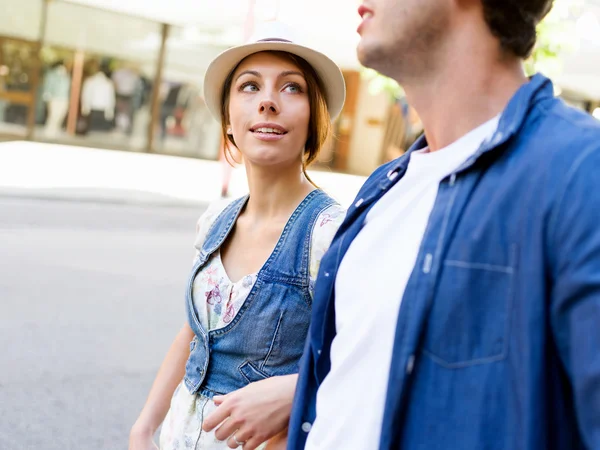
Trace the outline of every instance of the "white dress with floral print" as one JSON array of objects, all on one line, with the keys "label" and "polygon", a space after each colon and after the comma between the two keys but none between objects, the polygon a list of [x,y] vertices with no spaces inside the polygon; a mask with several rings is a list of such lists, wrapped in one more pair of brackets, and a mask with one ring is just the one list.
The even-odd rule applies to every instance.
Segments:
[{"label": "white dress with floral print", "polygon": [[[194,307],[201,323],[209,331],[225,327],[231,322],[243,304],[255,283],[258,274],[249,274],[237,282],[232,282],[228,277],[222,263],[220,252],[216,251],[211,257],[204,268],[199,272],[194,281],[193,288]],[[205,432],[201,429],[204,418],[215,410],[216,406],[210,399],[198,394],[190,394],[182,381],[176,389],[172,397],[170,409],[163,423],[160,438],[160,450],[224,450],[229,448],[226,442],[217,440],[213,432]],[[312,294],[321,259],[328,248],[334,235],[344,218],[345,210],[337,205],[332,205],[321,213],[316,222],[312,237],[310,259],[310,289]],[[220,202],[211,205],[198,222],[198,230],[195,248],[199,251],[213,222],[227,204]]]}]

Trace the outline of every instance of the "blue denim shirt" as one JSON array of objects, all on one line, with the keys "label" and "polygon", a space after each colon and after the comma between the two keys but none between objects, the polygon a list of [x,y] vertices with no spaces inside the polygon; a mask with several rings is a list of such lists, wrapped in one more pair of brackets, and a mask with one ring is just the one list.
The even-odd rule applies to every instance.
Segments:
[{"label": "blue denim shirt", "polygon": [[[515,94],[502,114],[497,131],[463,166],[443,180],[399,311],[379,450],[404,449],[512,450],[600,448],[600,122],[554,98],[552,82],[537,74]],[[315,404],[317,390],[330,369],[330,347],[335,334],[335,275],[351,242],[360,231],[369,209],[405,174],[411,152],[427,145],[422,138],[407,155],[378,169],[365,183],[321,264],[314,297],[311,327],[305,348],[289,431],[289,450],[302,450],[316,413]],[[360,411],[340,411],[339,421]],[[347,395],[361,395],[358,387]]]},{"label": "blue denim shirt", "polygon": [[320,190],[314,190],[305,198],[291,215],[273,251],[259,272],[255,283],[239,311],[227,326],[207,332],[199,320],[192,297],[194,278],[206,264],[212,254],[219,249],[233,228],[240,213],[247,201],[247,197],[236,200],[226,207],[211,226],[188,281],[186,297],[186,306],[188,321],[195,335],[190,345],[190,355],[186,365],[185,384],[190,393],[199,393],[210,398],[218,394],[227,394],[248,384],[271,376],[297,373],[309,326],[312,298],[309,291],[310,279],[309,261],[312,232],[319,215],[336,201]]}]

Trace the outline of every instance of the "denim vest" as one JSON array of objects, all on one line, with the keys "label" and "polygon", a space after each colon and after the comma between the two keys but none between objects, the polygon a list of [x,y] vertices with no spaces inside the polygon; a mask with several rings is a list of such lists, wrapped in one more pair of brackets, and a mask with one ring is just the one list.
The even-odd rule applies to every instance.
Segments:
[{"label": "denim vest", "polygon": [[319,215],[336,201],[319,189],[313,191],[303,200],[290,217],[273,251],[257,275],[257,279],[246,300],[233,320],[226,327],[207,332],[200,322],[195,310],[192,296],[194,279],[227,238],[249,197],[243,197],[228,205],[212,225],[189,277],[186,295],[186,307],[189,323],[195,335],[190,345],[190,355],[186,365],[185,384],[191,394],[198,393],[211,399],[214,395],[225,394],[243,387],[252,382],[275,376],[297,373],[310,321],[312,298],[309,290],[310,274],[310,252],[312,231]]}]

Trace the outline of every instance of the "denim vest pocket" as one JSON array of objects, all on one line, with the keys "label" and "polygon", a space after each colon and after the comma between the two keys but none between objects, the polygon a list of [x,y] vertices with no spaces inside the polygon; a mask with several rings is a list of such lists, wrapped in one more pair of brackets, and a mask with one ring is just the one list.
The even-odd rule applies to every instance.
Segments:
[{"label": "denim vest pocket", "polygon": [[443,367],[454,369],[490,363],[502,360],[506,357],[509,337],[509,317],[512,300],[514,279],[514,267],[452,260],[446,260],[443,265],[437,290],[430,313],[423,349],[423,353]]},{"label": "denim vest pocket", "polygon": [[243,377],[250,383],[262,380],[268,378],[269,376],[260,370],[249,361],[246,361],[238,368]]}]

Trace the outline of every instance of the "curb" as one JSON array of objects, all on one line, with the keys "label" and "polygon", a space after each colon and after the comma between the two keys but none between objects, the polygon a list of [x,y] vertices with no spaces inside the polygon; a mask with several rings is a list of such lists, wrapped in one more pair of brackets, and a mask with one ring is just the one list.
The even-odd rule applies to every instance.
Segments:
[{"label": "curb", "polygon": [[109,204],[122,205],[131,205],[165,207],[205,207],[208,203],[205,201],[172,197],[163,194],[138,191],[113,189],[69,188],[50,188],[46,189],[34,188],[26,188],[0,187],[0,198],[27,199],[49,201],[76,202]]}]

